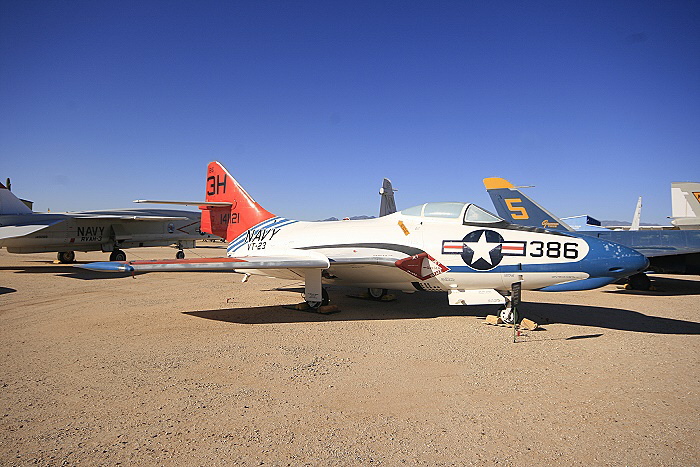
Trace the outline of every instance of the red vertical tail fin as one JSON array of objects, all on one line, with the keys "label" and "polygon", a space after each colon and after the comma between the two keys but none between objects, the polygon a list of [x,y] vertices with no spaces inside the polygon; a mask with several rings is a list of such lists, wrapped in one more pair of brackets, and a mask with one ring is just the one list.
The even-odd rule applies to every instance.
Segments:
[{"label": "red vertical tail fin", "polygon": [[221,237],[230,242],[242,233],[263,221],[275,216],[263,208],[248,194],[219,162],[213,161],[207,166],[206,191],[206,201],[227,203],[231,204],[219,206],[212,205],[200,206],[202,210],[201,225],[201,230]]}]

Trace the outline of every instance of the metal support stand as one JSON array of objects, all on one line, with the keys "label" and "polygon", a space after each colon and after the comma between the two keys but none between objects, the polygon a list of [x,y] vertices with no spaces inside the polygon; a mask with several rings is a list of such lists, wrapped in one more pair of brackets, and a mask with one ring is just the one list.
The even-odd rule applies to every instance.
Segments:
[{"label": "metal support stand", "polygon": [[518,307],[521,301],[521,292],[522,282],[518,281],[511,284],[511,303],[513,319],[513,342],[516,343],[516,339],[519,332],[519,324]]}]

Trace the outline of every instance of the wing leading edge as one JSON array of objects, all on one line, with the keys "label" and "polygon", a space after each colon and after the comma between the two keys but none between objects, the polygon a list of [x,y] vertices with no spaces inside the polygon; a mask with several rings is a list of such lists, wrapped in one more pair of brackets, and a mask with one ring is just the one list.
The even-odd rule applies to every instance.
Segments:
[{"label": "wing leading edge", "polygon": [[98,262],[81,265],[76,265],[76,267],[95,271],[124,273],[157,272],[163,271],[174,272],[211,271],[254,269],[298,269],[302,268],[325,269],[330,267],[330,260],[323,255],[312,252],[305,252],[301,254],[213,258],[200,258],[176,260],[143,260],[124,262]]}]

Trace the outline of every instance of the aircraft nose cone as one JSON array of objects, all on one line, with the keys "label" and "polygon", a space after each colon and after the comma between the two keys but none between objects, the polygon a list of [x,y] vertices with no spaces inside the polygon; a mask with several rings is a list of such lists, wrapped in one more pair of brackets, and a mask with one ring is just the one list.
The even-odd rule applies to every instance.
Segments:
[{"label": "aircraft nose cone", "polygon": [[630,255],[626,261],[627,263],[626,269],[627,273],[624,277],[634,274],[638,273],[643,272],[648,269],[650,263],[647,257],[633,249],[629,248],[625,248],[631,252]]},{"label": "aircraft nose cone", "polygon": [[610,277],[621,278],[645,271],[648,268],[649,262],[645,256],[633,249],[616,243],[602,240],[598,240],[601,244],[595,249],[599,251],[601,261],[598,262],[599,269],[598,274],[605,275]]}]

